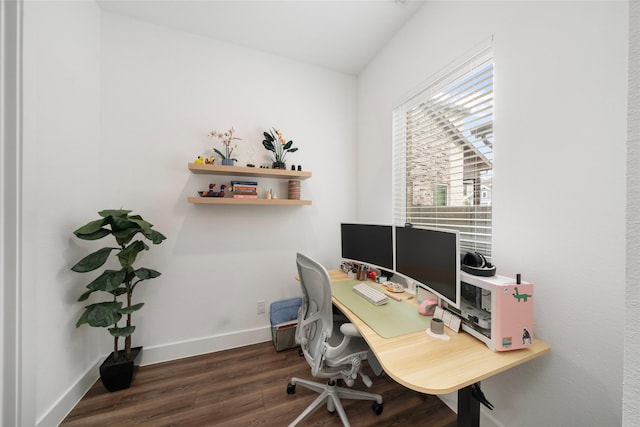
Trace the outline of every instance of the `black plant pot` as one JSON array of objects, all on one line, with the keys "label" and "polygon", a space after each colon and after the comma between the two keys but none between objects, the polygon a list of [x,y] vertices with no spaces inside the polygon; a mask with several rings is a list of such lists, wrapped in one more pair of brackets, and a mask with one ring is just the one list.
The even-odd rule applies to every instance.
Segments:
[{"label": "black plant pot", "polygon": [[119,350],[119,361],[114,361],[113,352],[107,357],[100,367],[100,377],[103,384],[108,391],[112,392],[124,389],[129,388],[139,365],[140,358],[142,354],[142,347],[135,347],[131,349],[131,359],[126,359],[124,355],[124,350]]}]

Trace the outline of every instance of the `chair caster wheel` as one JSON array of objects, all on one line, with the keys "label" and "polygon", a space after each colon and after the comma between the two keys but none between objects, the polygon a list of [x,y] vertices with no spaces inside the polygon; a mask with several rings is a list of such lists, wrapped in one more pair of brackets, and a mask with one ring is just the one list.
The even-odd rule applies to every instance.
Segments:
[{"label": "chair caster wheel", "polygon": [[287,394],[295,394],[295,390],[296,386],[293,384],[289,383],[287,386]]},{"label": "chair caster wheel", "polygon": [[380,404],[376,402],[373,402],[372,406],[372,410],[376,415],[380,415],[383,411],[383,404]]}]

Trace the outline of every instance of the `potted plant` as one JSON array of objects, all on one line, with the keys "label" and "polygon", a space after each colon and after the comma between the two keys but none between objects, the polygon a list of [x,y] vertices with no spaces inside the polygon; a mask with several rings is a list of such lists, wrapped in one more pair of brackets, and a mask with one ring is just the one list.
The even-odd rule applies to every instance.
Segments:
[{"label": "potted plant", "polygon": [[264,138],[265,138],[262,143],[265,148],[273,153],[274,160],[272,166],[275,169],[286,169],[285,157],[287,153],[291,153],[295,152],[299,149],[292,147],[293,141],[287,141],[286,143],[281,131],[273,128],[268,132],[263,132]]},{"label": "potted plant", "polygon": [[222,161],[222,165],[226,165],[233,166],[237,159],[231,157],[233,152],[237,147],[237,145],[231,147],[231,142],[234,140],[241,140],[241,138],[235,137],[234,134],[235,131],[233,127],[228,130],[228,131],[223,133],[214,131],[210,132],[208,135],[213,138],[217,138],[221,141],[225,148],[225,153],[223,153],[217,149],[213,147],[213,151],[221,157]]},{"label": "potted plant", "polygon": [[[132,313],[142,308],[144,303],[133,304],[133,292],[142,281],[158,277],[162,273],[148,268],[134,266],[139,253],[150,248],[142,239],[133,240],[140,234],[154,244],[159,244],[167,238],[161,233],[152,229],[153,225],[146,221],[140,215],[130,215],[130,210],[104,210],[98,213],[101,218],[90,222],[73,232],[79,238],[85,240],[97,240],[107,236],[112,236],[118,246],[106,246],[86,256],[70,269],[75,272],[84,273],[93,271],[105,265],[113,252],[120,263],[120,270],[106,269],[96,278],[87,285],[88,290],[79,297],[78,301],[84,302],[95,292],[99,291],[108,294],[108,300],[87,305],[75,327],[85,324],[95,327],[107,327],[113,339],[113,352],[107,358],[100,368],[100,376],[103,383],[110,392],[129,387],[133,378],[134,366],[137,362],[141,353],[142,347],[131,348],[131,336],[136,328],[131,321]],[[125,344],[123,350],[119,350],[119,340],[123,336]],[[124,315],[127,323],[123,326],[118,324]]]}]

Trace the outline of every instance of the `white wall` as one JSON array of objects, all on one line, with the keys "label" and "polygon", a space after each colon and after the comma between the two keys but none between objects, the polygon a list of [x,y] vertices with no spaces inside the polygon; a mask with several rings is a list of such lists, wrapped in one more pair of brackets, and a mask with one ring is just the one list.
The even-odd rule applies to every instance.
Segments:
[{"label": "white wall", "polygon": [[[353,187],[354,176],[349,163],[355,138],[355,78],[199,37],[105,13],[102,22],[102,158],[113,181],[102,190],[105,204],[135,207],[145,213],[168,238],[158,251],[156,264],[164,276],[152,285],[155,292],[143,291],[140,297],[149,302],[137,320],[142,330],[135,338],[149,347],[164,344],[259,329],[261,338],[270,337],[268,315],[256,316],[256,300],[265,300],[268,306],[274,300],[299,295],[295,277],[295,251],[306,251],[323,262],[337,264],[340,219],[354,210],[348,192],[338,189]],[[268,153],[261,145],[263,131],[272,126],[281,128],[286,138],[293,140],[299,151],[288,156],[288,161],[313,172],[313,177],[302,182],[302,197],[314,201],[311,207],[250,207],[189,205],[185,200],[212,182],[222,185],[229,178],[190,174],[185,166],[197,156],[223,146],[205,135],[211,130],[224,131],[233,125],[237,131],[239,164],[246,164],[248,147],[253,147],[256,164],[270,164]],[[285,198],[287,181],[259,180],[262,192],[271,188]],[[122,153],[127,153],[129,161],[121,162]]]},{"label": "white wall", "polygon": [[629,37],[629,89],[628,108],[627,179],[627,274],[625,324],[623,408],[623,425],[628,427],[640,425],[640,320],[638,316],[638,309],[640,305],[640,267],[637,261],[640,256],[640,76],[640,2],[630,2]]},{"label": "white wall", "polygon": [[[483,381],[483,390],[497,409],[482,416],[491,424],[510,426],[600,426],[621,424],[625,269],[625,167],[628,7],[627,2],[428,2],[360,75],[358,98],[358,158],[362,160],[358,173],[358,215],[360,220],[391,221],[391,212],[371,209],[371,195],[376,194],[379,206],[391,203],[391,112],[414,88],[478,44],[494,35],[495,80],[494,259],[500,274],[513,276],[517,273],[536,284],[536,336],[551,345],[551,354]],[[445,396],[446,402],[453,403],[456,396]]]},{"label": "white wall", "polygon": [[[300,250],[328,265],[337,265],[339,254],[339,221],[355,217],[353,158],[356,132],[356,81],[353,77],[101,12],[93,2],[28,2],[25,12],[25,99],[24,232],[23,273],[26,293],[32,297],[23,307],[27,328],[24,337],[34,351],[23,371],[33,382],[32,394],[24,403],[38,425],[56,425],[97,376],[97,366],[110,350],[111,339],[106,331],[74,326],[83,306],[75,301],[90,279],[68,270],[76,261],[105,242],[84,242],[73,237],[72,230],[97,217],[97,211],[107,208],[129,208],[153,223],[169,239],[140,256],[145,265],[163,272],[161,277],[144,285],[134,299],[146,305],[135,317],[134,345],[144,345],[143,363],[151,363],[270,339],[268,309],[271,302],[300,294],[295,277],[295,253]],[[289,159],[314,175],[302,183],[302,197],[312,199],[313,206],[293,207],[200,206],[185,201],[212,182],[225,183],[224,177],[190,174],[186,164],[213,147],[214,142],[205,136],[211,130],[224,130],[233,125],[239,137],[240,164],[247,162],[246,147],[254,147],[258,164],[269,162],[261,145],[262,131],[276,125],[301,149]],[[264,190],[272,187],[284,198],[287,181],[260,180]],[[256,316],[256,300],[265,300],[268,313]]]},{"label": "white wall", "polygon": [[[76,302],[81,283],[68,269],[84,250],[72,237],[72,231],[92,217],[100,200],[94,177],[101,176],[99,114],[100,93],[100,12],[94,2],[30,2],[25,2],[24,89],[23,197],[22,297],[23,301],[23,351],[22,380],[28,391],[25,395],[23,412],[33,419],[24,420],[24,425],[33,425],[54,406],[95,361],[99,348],[108,349],[108,343],[102,346],[98,336],[86,329],[76,330],[74,326],[82,306]],[[71,402],[80,395],[69,394]]]}]

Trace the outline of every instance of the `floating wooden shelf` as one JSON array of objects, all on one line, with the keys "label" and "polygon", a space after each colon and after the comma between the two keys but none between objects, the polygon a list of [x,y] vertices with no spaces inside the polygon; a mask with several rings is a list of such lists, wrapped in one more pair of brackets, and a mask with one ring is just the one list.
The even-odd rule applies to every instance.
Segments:
[{"label": "floating wooden shelf", "polygon": [[298,179],[306,179],[311,177],[312,173],[309,171],[298,171],[279,169],[269,169],[252,167],[232,166],[188,163],[188,167],[191,172],[195,174],[207,174],[224,175],[275,178]]},{"label": "floating wooden shelf", "polygon": [[270,205],[293,206],[310,205],[313,203],[309,200],[300,200],[278,199],[268,199],[264,198],[252,199],[241,199],[230,197],[223,197],[219,198],[215,197],[189,197],[188,202],[196,204],[207,204],[230,205]]},{"label": "floating wooden shelf", "polygon": [[[240,166],[230,166],[203,164],[188,163],[188,169],[195,174],[202,174],[223,175],[241,177],[255,177],[304,180],[312,176],[311,171],[301,171],[244,167]],[[187,202],[197,204],[224,205],[259,205],[282,206],[295,206],[312,205],[311,200],[276,199],[257,198],[257,199],[225,197],[189,197]]]}]

